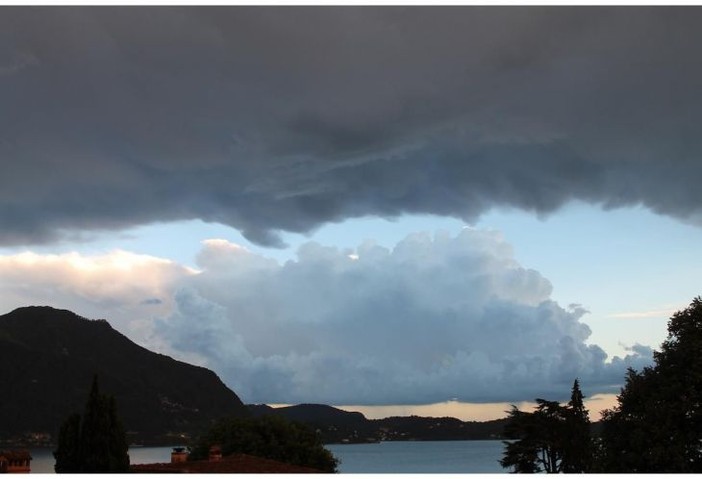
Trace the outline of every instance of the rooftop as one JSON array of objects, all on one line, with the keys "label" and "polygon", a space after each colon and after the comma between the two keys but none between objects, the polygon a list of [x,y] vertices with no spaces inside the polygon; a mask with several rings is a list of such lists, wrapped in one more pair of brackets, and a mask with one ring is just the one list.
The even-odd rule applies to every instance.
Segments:
[{"label": "rooftop", "polygon": [[218,473],[222,474],[231,473],[321,473],[322,471],[308,467],[289,464],[269,459],[243,454],[232,454],[217,461],[202,460],[170,463],[136,464],[130,466],[130,471],[134,473]]},{"label": "rooftop", "polygon": [[30,452],[27,450],[0,450],[0,456],[4,457],[9,460],[31,460],[32,458]]}]

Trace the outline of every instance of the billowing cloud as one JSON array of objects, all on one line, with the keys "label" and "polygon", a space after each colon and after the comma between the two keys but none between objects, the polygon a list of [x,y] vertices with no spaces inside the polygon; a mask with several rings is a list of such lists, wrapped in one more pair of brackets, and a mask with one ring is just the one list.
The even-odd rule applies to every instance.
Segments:
[{"label": "billowing cloud", "polygon": [[51,8],[6,7],[0,20],[0,154],[4,166],[0,181],[0,244],[44,243],[81,230],[119,228],[156,221],[197,218],[231,225],[260,244],[279,245],[276,230],[307,231],[326,222],[366,215],[394,216],[405,212],[450,215],[470,221],[493,206],[510,206],[545,215],[573,198],[607,207],[642,204],[657,212],[699,223],[702,203],[701,176],[702,64],[691,48],[700,44],[702,12],[698,8],[386,7]]},{"label": "billowing cloud", "polygon": [[165,259],[117,250],[108,253],[92,256],[71,253],[42,255],[30,252],[0,256],[0,307],[3,314],[15,308],[30,305],[47,305],[62,309],[68,309],[86,317],[108,319],[115,328],[135,339],[139,342],[162,347],[167,346],[152,334],[151,319],[170,313],[174,305],[172,292],[180,278],[192,275],[196,272]]},{"label": "billowing cloud", "polygon": [[182,278],[175,296],[176,308],[171,316],[160,321],[156,329],[174,349],[199,356],[248,402],[323,402],[335,404],[425,404],[455,399],[473,402],[517,401],[566,395],[574,378],[579,377],[589,392],[617,392],[628,366],[638,367],[651,361],[651,350],[637,346],[629,356],[608,361],[600,346],[586,344],[591,330],[580,319],[587,312],[577,304],[565,309],[550,299],[551,283],[536,271],[523,268],[514,260],[511,249],[498,233],[466,229],[454,238],[446,233],[410,235],[390,250],[369,241],[350,251],[309,243],[300,248],[297,260],[282,265],[222,240],[206,241],[199,259],[200,274]]},{"label": "billowing cloud", "polygon": [[310,242],[299,248],[297,259],[281,264],[222,239],[206,240],[197,259],[198,271],[161,258],[118,250],[94,256],[73,253],[42,255],[28,252],[0,257],[0,306],[6,311],[29,304],[44,304],[72,310],[86,317],[107,318],[113,326],[143,346],[211,368],[246,401],[275,403],[322,402],[337,404],[427,404],[447,401],[494,402],[531,400],[536,396],[559,397],[567,393],[574,378],[579,377],[589,394],[617,392],[627,366],[640,367],[651,362],[652,349],[634,344],[628,357],[608,360],[602,348],[588,343],[590,328],[580,320],[588,312],[578,304],[562,307],[551,299],[551,283],[538,272],[516,263],[510,246],[499,233],[465,228],[459,235],[415,233],[389,249],[367,241],[351,251]]}]

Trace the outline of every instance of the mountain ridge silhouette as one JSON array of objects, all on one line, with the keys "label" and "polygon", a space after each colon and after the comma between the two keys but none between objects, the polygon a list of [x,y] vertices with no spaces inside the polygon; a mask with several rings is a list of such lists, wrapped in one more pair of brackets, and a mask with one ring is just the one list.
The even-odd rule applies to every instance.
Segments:
[{"label": "mountain ridge silhouette", "polygon": [[98,374],[101,390],[116,397],[118,410],[131,441],[141,443],[162,442],[168,438],[184,438],[198,433],[222,416],[248,416],[248,411],[236,393],[227,387],[212,370],[182,362],[139,346],[117,331],[104,319],[93,320],[84,318],[70,311],[44,306],[29,306],[16,309],[0,317],[0,434],[0,438],[45,431],[55,437],[62,421],[73,412],[82,413],[93,375]]}]

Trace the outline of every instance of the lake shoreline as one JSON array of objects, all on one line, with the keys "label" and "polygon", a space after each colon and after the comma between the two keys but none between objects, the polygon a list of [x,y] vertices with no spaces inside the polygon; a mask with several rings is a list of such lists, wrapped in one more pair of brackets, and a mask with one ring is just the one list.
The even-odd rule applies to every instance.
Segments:
[{"label": "lake shoreline", "polygon": [[[507,472],[498,465],[503,449],[502,440],[410,441],[401,441],[382,441],[377,443],[329,444],[328,449],[341,460],[338,472],[343,473],[502,473]],[[129,452],[131,464],[143,464],[163,462],[169,462],[171,449],[180,445],[174,444],[160,447],[146,446],[130,447]],[[54,473],[53,464],[52,448],[30,448],[33,457],[32,466],[32,473]]]}]

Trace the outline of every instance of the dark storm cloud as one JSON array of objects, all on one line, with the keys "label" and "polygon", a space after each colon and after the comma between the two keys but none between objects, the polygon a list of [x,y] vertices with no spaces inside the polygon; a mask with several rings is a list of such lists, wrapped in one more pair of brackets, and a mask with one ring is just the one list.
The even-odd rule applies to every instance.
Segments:
[{"label": "dark storm cloud", "polygon": [[506,205],[546,215],[573,198],[611,207],[642,203],[657,212],[696,222],[702,217],[701,160],[702,61],[696,51],[702,40],[700,8],[516,8],[447,7],[443,8],[239,7],[195,8],[158,7],[72,8],[3,7],[0,17],[0,158],[0,244],[48,242],[76,230],[125,227],[155,221],[197,218],[230,224],[261,244],[278,244],[277,230],[305,232],[325,222],[369,214],[434,213],[472,220],[493,206]]}]

